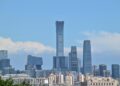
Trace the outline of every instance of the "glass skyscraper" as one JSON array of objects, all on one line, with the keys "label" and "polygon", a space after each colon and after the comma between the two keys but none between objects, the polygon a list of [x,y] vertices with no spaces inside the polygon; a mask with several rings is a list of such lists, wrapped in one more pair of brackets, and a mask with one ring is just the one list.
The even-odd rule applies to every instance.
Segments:
[{"label": "glass skyscraper", "polygon": [[107,66],[104,64],[100,64],[99,67],[100,76],[105,77],[105,71],[107,71]]},{"label": "glass skyscraper", "polygon": [[53,68],[59,71],[65,70],[66,68],[66,64],[65,63],[66,61],[66,57],[64,55],[64,21],[56,21],[56,56],[53,57]]},{"label": "glass skyscraper", "polygon": [[56,21],[56,56],[64,56],[64,21]]},{"label": "glass skyscraper", "polygon": [[88,74],[92,74],[92,63],[91,50],[91,45],[90,40],[85,40],[83,46],[83,74],[86,74],[84,75]]},{"label": "glass skyscraper", "polygon": [[70,71],[74,71],[78,72],[79,70],[79,61],[77,57],[77,50],[76,46],[72,46],[71,48],[71,52],[69,54],[69,67]]},{"label": "glass skyscraper", "polygon": [[26,70],[30,68],[28,67],[35,68],[37,70],[41,70],[42,68],[43,62],[42,57],[39,57],[28,55],[26,68],[25,67]]},{"label": "glass skyscraper", "polygon": [[8,51],[6,50],[0,50],[0,60],[3,59],[8,59]]},{"label": "glass skyscraper", "polygon": [[119,72],[120,74],[120,65],[118,64],[113,64],[112,67],[112,77],[115,79],[119,78],[120,76]]}]

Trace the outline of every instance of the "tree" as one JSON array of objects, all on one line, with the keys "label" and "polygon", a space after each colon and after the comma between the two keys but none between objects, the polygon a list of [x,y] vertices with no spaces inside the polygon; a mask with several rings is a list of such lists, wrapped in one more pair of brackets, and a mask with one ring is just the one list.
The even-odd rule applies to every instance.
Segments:
[{"label": "tree", "polygon": [[19,84],[14,84],[13,80],[12,79],[8,79],[4,80],[0,77],[0,86],[32,86],[30,84],[24,81],[23,83]]}]

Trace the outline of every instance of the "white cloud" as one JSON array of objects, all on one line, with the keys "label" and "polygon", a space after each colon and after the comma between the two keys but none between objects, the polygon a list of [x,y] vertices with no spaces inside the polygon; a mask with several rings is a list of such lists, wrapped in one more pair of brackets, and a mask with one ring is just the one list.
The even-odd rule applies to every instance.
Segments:
[{"label": "white cloud", "polygon": [[104,31],[100,32],[88,32],[84,34],[87,38],[88,39],[90,39],[92,43],[90,44],[92,44],[93,52],[94,53],[98,53],[102,54],[103,53],[104,54],[106,52],[110,52],[108,53],[112,54],[110,53],[119,54],[120,50],[120,46],[119,48],[120,42],[120,33],[109,32],[105,32]]},{"label": "white cloud", "polygon": [[[103,31],[99,32],[84,32],[83,35],[84,35],[86,39],[90,39],[91,40],[93,55],[96,54],[103,54],[107,52],[107,53],[114,54],[118,54],[119,56],[120,49],[119,44],[120,46],[120,33],[108,32]],[[56,50],[53,47],[45,45],[39,42],[27,41],[28,42],[15,41],[11,40],[13,39],[0,37],[0,49],[5,49],[9,51],[9,53],[15,54],[16,53],[20,52],[24,52],[29,54],[30,53],[37,55],[38,54],[46,54],[46,53],[48,54],[55,55]],[[82,46],[77,48],[78,52],[78,56],[81,57],[82,57],[83,49],[83,47]],[[65,55],[68,56],[68,54],[70,51],[70,46],[69,48],[65,48]],[[84,45],[83,44],[83,40],[81,40],[79,41],[80,45]]]},{"label": "white cloud", "polygon": [[4,38],[0,37],[0,49],[4,49],[8,50],[10,54],[14,54],[20,52],[31,53],[37,55],[37,54],[50,53],[55,53],[55,49],[49,46],[47,46],[39,42],[35,42],[29,41],[25,42],[17,41],[13,41],[12,39],[8,38]]}]

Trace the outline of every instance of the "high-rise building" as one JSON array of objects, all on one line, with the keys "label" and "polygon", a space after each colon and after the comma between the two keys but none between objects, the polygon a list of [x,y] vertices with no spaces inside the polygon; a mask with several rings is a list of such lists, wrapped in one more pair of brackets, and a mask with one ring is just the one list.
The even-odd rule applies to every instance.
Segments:
[{"label": "high-rise building", "polygon": [[64,21],[56,21],[56,56],[64,56]]},{"label": "high-rise building", "polygon": [[105,64],[101,64],[100,66],[99,64],[99,70],[100,76],[105,77],[105,71],[107,71],[107,66]]},{"label": "high-rise building", "polygon": [[53,68],[57,70],[58,71],[66,71],[68,69],[66,63],[67,57],[63,56],[54,56],[53,59]]},{"label": "high-rise building", "polygon": [[36,77],[36,70],[41,70],[42,68],[43,63],[42,58],[43,57],[39,57],[28,55],[27,61],[27,65],[25,65],[25,69],[27,74],[32,77]]},{"label": "high-rise building", "polygon": [[41,70],[42,68],[43,62],[41,57],[39,57],[28,55],[26,68],[27,69],[31,68],[29,67],[36,69],[37,70]]},{"label": "high-rise building", "polygon": [[0,70],[4,70],[6,68],[10,67],[10,59],[3,59],[1,60],[0,61]]},{"label": "high-rise building", "polygon": [[77,57],[77,50],[76,46],[72,46],[71,48],[71,52],[69,54],[69,67],[70,71],[74,71],[78,72],[79,70],[79,61]]},{"label": "high-rise building", "polygon": [[120,65],[118,64],[112,64],[112,77],[115,79],[120,78]]},{"label": "high-rise building", "polygon": [[93,65],[93,75],[95,76],[99,76],[99,69],[97,65]]},{"label": "high-rise building", "polygon": [[8,57],[8,51],[6,50],[0,50],[0,70],[1,70],[3,75],[7,74],[11,74],[14,73],[14,68],[12,68],[12,66],[10,64],[10,59]]},{"label": "high-rise building", "polygon": [[92,74],[92,63],[91,50],[91,45],[90,40],[86,40],[84,41],[83,50],[83,74],[86,74],[84,75],[88,74]]},{"label": "high-rise building", "polygon": [[3,59],[7,59],[8,57],[8,51],[6,50],[0,50],[0,60]]},{"label": "high-rise building", "polygon": [[66,68],[66,62],[65,64],[66,60],[66,57],[64,55],[64,21],[56,21],[56,56],[53,57],[53,68],[59,71],[65,70]]}]

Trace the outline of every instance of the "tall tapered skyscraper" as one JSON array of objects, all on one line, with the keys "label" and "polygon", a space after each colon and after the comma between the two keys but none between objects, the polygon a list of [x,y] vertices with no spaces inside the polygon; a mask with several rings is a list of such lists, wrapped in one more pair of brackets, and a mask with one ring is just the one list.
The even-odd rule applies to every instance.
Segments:
[{"label": "tall tapered skyscraper", "polygon": [[56,56],[64,56],[64,21],[56,21]]},{"label": "tall tapered skyscraper", "polygon": [[53,68],[59,71],[67,70],[66,69],[66,59],[64,55],[64,21],[56,21],[56,56],[53,57]]},{"label": "tall tapered skyscraper", "polygon": [[86,40],[84,41],[83,50],[83,74],[92,74],[92,63],[91,50],[91,45],[90,40]]}]

